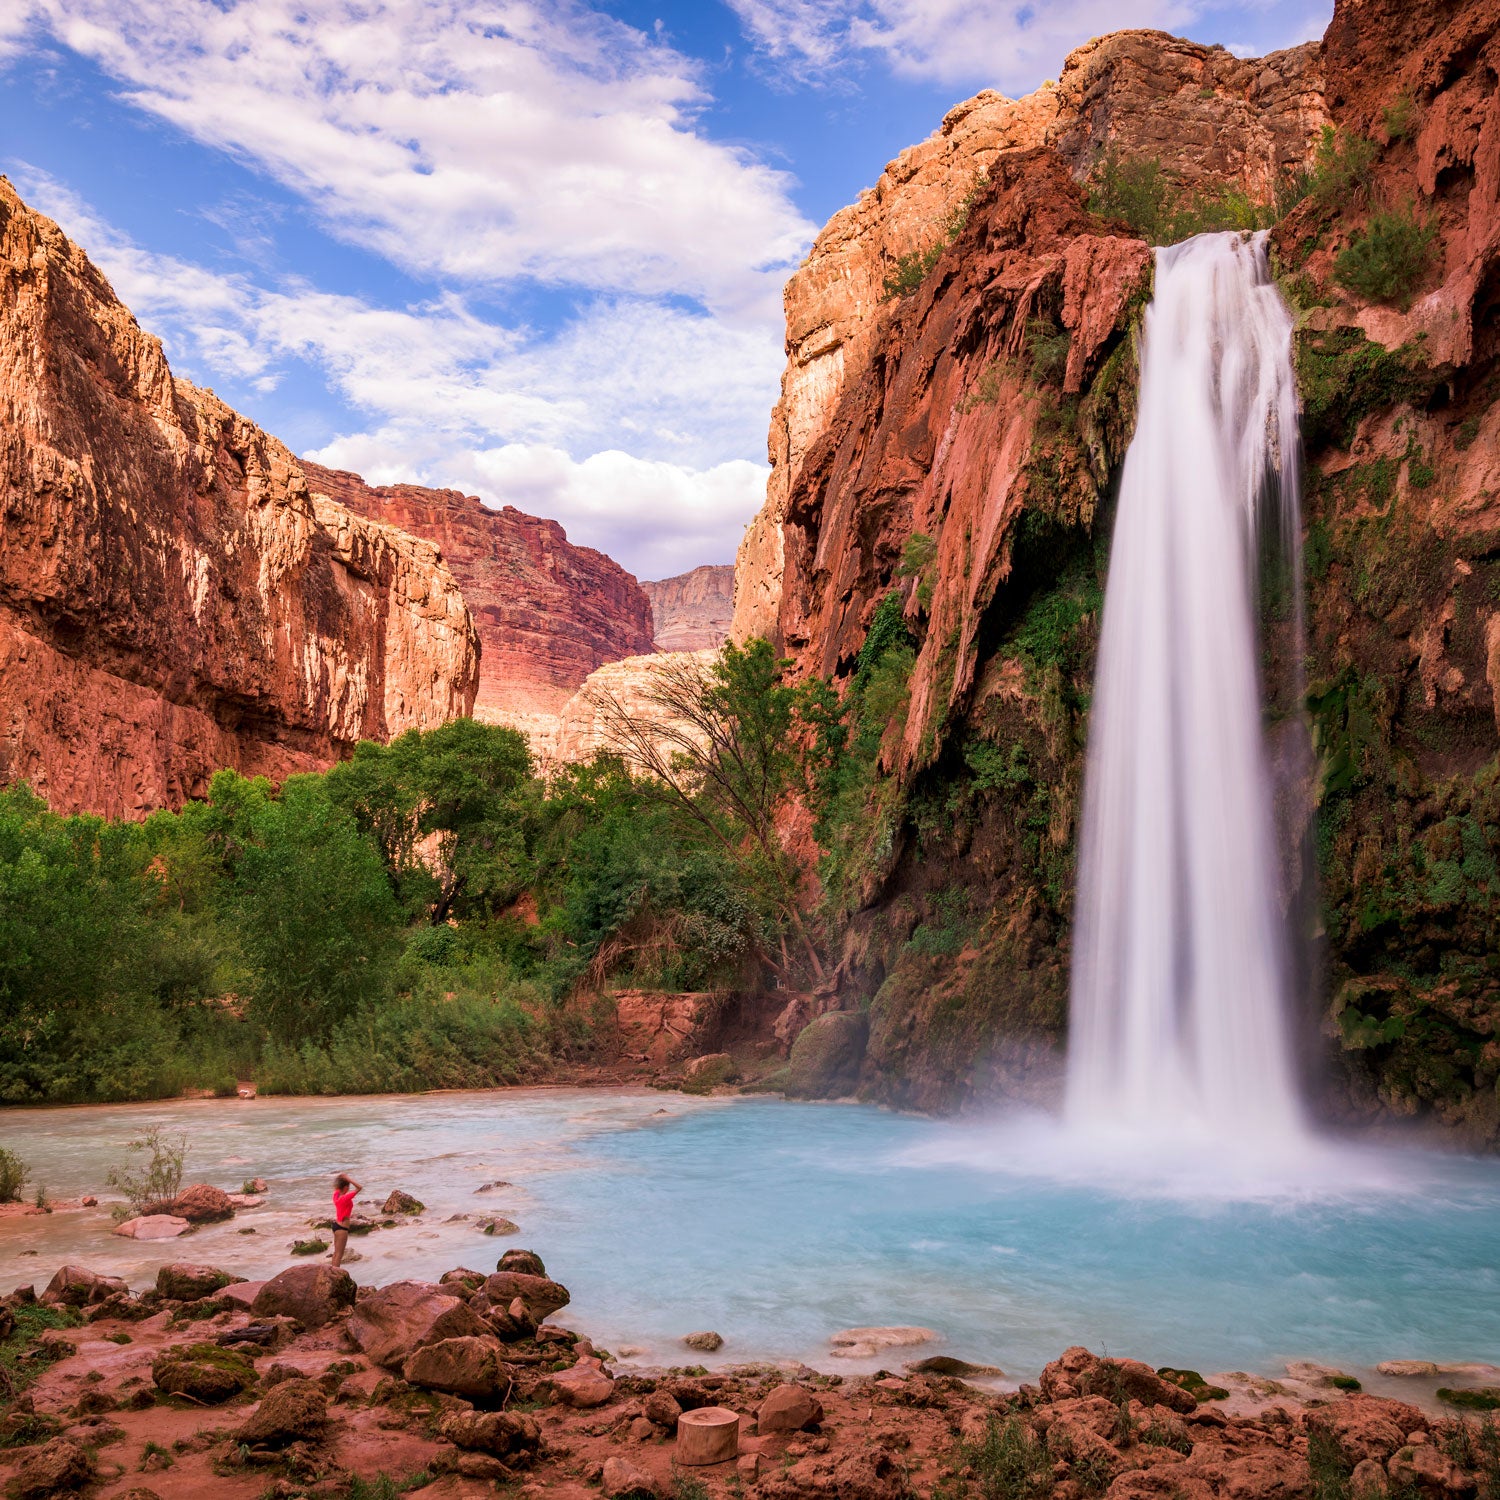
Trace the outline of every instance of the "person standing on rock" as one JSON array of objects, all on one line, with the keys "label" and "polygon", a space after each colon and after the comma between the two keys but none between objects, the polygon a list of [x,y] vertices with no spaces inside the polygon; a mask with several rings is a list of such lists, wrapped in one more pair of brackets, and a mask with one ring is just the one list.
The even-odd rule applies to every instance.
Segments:
[{"label": "person standing on rock", "polygon": [[340,1266],[348,1243],[349,1231],[356,1195],[362,1190],[362,1186],[345,1174],[340,1173],[335,1180],[333,1196],[334,1214],[334,1248],[331,1265],[336,1268]]}]

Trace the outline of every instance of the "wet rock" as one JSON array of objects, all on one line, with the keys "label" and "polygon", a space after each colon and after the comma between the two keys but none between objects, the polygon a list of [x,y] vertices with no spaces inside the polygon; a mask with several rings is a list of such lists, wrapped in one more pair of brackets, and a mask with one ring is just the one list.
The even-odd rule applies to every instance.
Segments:
[{"label": "wet rock", "polygon": [[327,1421],[327,1396],[317,1382],[303,1377],[281,1381],[269,1391],[251,1416],[234,1434],[235,1441],[253,1447],[283,1448],[293,1442],[311,1440],[320,1436]]},{"label": "wet rock", "polygon": [[444,1418],[440,1427],[440,1436],[460,1448],[485,1453],[502,1458],[534,1454],[540,1445],[540,1429],[534,1419],[526,1415],[509,1412],[475,1412],[457,1412]]},{"label": "wet rock", "polygon": [[409,1355],[422,1346],[444,1340],[484,1335],[485,1327],[465,1299],[427,1282],[405,1281],[375,1289],[360,1299],[349,1319],[348,1330],[355,1343],[374,1363],[393,1369],[399,1368]]},{"label": "wet rock", "polygon": [[383,1204],[382,1212],[386,1214],[418,1214],[424,1211],[425,1205],[415,1197],[401,1190],[394,1190]]},{"label": "wet rock", "polygon": [[104,1302],[109,1297],[128,1293],[128,1287],[121,1278],[103,1275],[78,1266],[64,1265],[52,1278],[41,1297],[41,1302],[78,1308]]},{"label": "wet rock", "polygon": [[492,1306],[508,1309],[514,1299],[519,1298],[523,1303],[527,1316],[538,1325],[570,1302],[570,1295],[565,1287],[541,1274],[527,1274],[510,1270],[500,1270],[485,1280],[484,1294]]},{"label": "wet rock", "polygon": [[114,1227],[113,1234],[142,1241],[153,1241],[174,1238],[190,1232],[194,1226],[185,1218],[169,1214],[159,1213],[139,1216],[125,1221]]},{"label": "wet rock", "polygon": [[715,1088],[731,1082],[736,1075],[736,1068],[732,1058],[727,1053],[714,1053],[697,1057],[686,1063],[682,1087],[685,1092],[695,1094],[707,1094]]},{"label": "wet rock", "polygon": [[850,1092],[857,1083],[869,1035],[868,1016],[862,1011],[834,1011],[815,1018],[797,1036],[790,1053],[786,1093],[797,1098],[833,1098]]},{"label": "wet rock", "polygon": [[1436,1362],[1418,1360],[1393,1360],[1379,1363],[1376,1367],[1377,1373],[1390,1377],[1435,1377],[1439,1372]]},{"label": "wet rock", "polygon": [[195,1184],[185,1189],[168,1205],[164,1206],[166,1212],[195,1224],[216,1222],[231,1218],[235,1210],[227,1193],[216,1187],[206,1184]]},{"label": "wet rock", "polygon": [[497,1216],[493,1218],[480,1221],[479,1228],[482,1233],[493,1236],[497,1235],[504,1236],[520,1232],[520,1226],[510,1219],[503,1216]]},{"label": "wet rock", "polygon": [[938,1335],[931,1329],[908,1326],[860,1327],[842,1330],[830,1336],[833,1356],[845,1358],[869,1358],[886,1349],[919,1345],[937,1340]]},{"label": "wet rock", "polygon": [[254,1366],[241,1354],[221,1347],[214,1343],[203,1342],[166,1349],[156,1356],[152,1363],[152,1378],[158,1389],[167,1394],[186,1396],[194,1401],[214,1405],[225,1403],[251,1386],[255,1380]]},{"label": "wet rock", "polygon": [[703,1352],[715,1352],[723,1346],[724,1341],[721,1335],[713,1331],[700,1331],[684,1336],[681,1341],[686,1347]]},{"label": "wet rock", "polygon": [[93,1207],[97,1206],[99,1201],[97,1197],[93,1195],[83,1195],[79,1201],[81,1207]]},{"label": "wet rock", "polygon": [[545,1277],[547,1273],[541,1257],[534,1251],[523,1249],[511,1249],[503,1253],[497,1263],[497,1272],[514,1272],[537,1277]]},{"label": "wet rock", "polygon": [[1003,1377],[1004,1372],[999,1367],[972,1363],[952,1356],[932,1356],[906,1364],[905,1369],[912,1374],[935,1374],[960,1378]]},{"label": "wet rock", "polygon": [[471,1294],[482,1286],[486,1278],[486,1273],[466,1268],[455,1268],[442,1274],[439,1280],[439,1286],[448,1289],[452,1295],[465,1296]]},{"label": "wet rock", "polygon": [[259,1317],[290,1316],[308,1328],[321,1327],[356,1301],[357,1288],[351,1276],[341,1268],[318,1265],[305,1265],[291,1268],[268,1280],[255,1297],[251,1310]]},{"label": "wet rock", "polygon": [[93,1479],[95,1467],[94,1460],[88,1451],[76,1441],[66,1437],[58,1437],[49,1441],[22,1459],[10,1488],[14,1500],[43,1500],[48,1497],[81,1489]]},{"label": "wet rock", "polygon": [[761,1404],[757,1412],[758,1431],[762,1434],[797,1432],[814,1426],[822,1421],[824,1413],[821,1403],[806,1389],[794,1384],[783,1384],[772,1391]]},{"label": "wet rock", "polygon": [[263,1195],[251,1193],[229,1193],[227,1196],[230,1204],[236,1210],[253,1208],[261,1206],[266,1201]]},{"label": "wet rock", "polygon": [[465,1336],[445,1339],[419,1347],[407,1357],[402,1366],[402,1376],[409,1384],[474,1400],[503,1399],[510,1389],[510,1376],[502,1360],[502,1346],[494,1338]]},{"label": "wet rock", "polygon": [[587,1409],[603,1405],[614,1396],[614,1383],[603,1371],[581,1365],[549,1375],[548,1381],[557,1398],[562,1404],[576,1408]]},{"label": "wet rock", "polygon": [[269,1183],[263,1178],[258,1177],[248,1180],[244,1185],[243,1191],[248,1194],[263,1195],[269,1192]]},{"label": "wet rock", "polygon": [[160,1268],[157,1274],[156,1289],[164,1297],[171,1300],[194,1301],[207,1297],[229,1285],[244,1280],[216,1267],[184,1262],[175,1262]]},{"label": "wet rock", "polygon": [[654,1477],[642,1468],[622,1458],[612,1457],[604,1462],[601,1478],[601,1492],[606,1500],[643,1500],[647,1497],[659,1497],[663,1492]]}]

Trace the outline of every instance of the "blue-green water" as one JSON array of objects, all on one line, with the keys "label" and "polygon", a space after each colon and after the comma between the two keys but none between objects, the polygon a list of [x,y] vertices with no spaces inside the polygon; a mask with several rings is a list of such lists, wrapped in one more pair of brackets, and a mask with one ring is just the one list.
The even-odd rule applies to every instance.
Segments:
[{"label": "blue-green water", "polygon": [[[828,1335],[849,1325],[918,1324],[938,1331],[943,1351],[985,1360],[1024,1377],[1073,1342],[1162,1364],[1274,1372],[1293,1357],[1364,1367],[1383,1359],[1493,1360],[1500,1356],[1500,1162],[1408,1150],[1333,1148],[1278,1173],[1268,1164],[1209,1156],[1194,1166],[1127,1140],[1090,1148],[1038,1120],[958,1126],[861,1107],[758,1099],[696,1100],[644,1091],[522,1090],[403,1098],[227,1102],[4,1112],[0,1142],[24,1156],[55,1197],[99,1191],[128,1139],[156,1120],[190,1137],[189,1178],[233,1188],[247,1175],[271,1181],[267,1205],[173,1243],[139,1244],[110,1235],[106,1209],[0,1220],[0,1288],[47,1277],[64,1259],[124,1274],[141,1286],[169,1259],[209,1260],[254,1278],[292,1263],[286,1249],[313,1214],[327,1213],[328,1174],[350,1169],[375,1207],[394,1186],[417,1193],[428,1206],[420,1222],[364,1237],[356,1277],[376,1283],[465,1265],[487,1270],[507,1244],[535,1247],[574,1295],[566,1319],[608,1346],[633,1345],[648,1358],[681,1361],[680,1334],[713,1327],[727,1339],[722,1358],[796,1357],[826,1364]],[[504,1211],[523,1227],[512,1240],[480,1235],[476,1216]],[[498,1177],[514,1186],[476,1195],[475,1188]]]}]

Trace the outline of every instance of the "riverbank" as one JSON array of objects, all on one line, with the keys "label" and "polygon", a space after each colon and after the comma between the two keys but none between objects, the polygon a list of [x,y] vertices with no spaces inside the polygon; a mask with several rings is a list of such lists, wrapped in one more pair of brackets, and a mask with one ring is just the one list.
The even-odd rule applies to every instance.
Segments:
[{"label": "riverbank", "polygon": [[[930,1360],[900,1341],[913,1330],[863,1330],[887,1338],[888,1367],[858,1376],[795,1365],[637,1367],[591,1342],[564,1312],[569,1295],[532,1251],[509,1252],[494,1275],[455,1268],[436,1282],[364,1288],[326,1266],[301,1265],[262,1283],[235,1282],[215,1267],[175,1263],[144,1294],[78,1269],[58,1271],[39,1298],[24,1290],[5,1299],[0,1354],[13,1393],[0,1417],[0,1476],[19,1500],[87,1490],[102,1500],[411,1494],[441,1500],[501,1493],[516,1497],[740,1497],[762,1500],[940,1500],[1042,1494],[1073,1500],[1107,1491],[1112,1500],[1164,1495],[1278,1500],[1317,1493],[1493,1495],[1500,1470],[1493,1429],[1397,1400],[1347,1391],[1307,1370],[1293,1383],[1165,1370],[1069,1348],[1028,1385]],[[684,1414],[709,1411],[726,1437],[718,1462],[685,1466]]]}]

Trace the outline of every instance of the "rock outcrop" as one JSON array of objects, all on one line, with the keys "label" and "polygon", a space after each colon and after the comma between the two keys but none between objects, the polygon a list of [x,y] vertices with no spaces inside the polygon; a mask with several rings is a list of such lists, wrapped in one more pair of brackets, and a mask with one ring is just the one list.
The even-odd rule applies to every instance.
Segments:
[{"label": "rock outcrop", "polygon": [[1154,156],[1186,185],[1231,183],[1259,200],[1267,197],[1281,173],[1303,164],[1324,121],[1319,50],[1311,44],[1253,61],[1154,31],[1133,31],[1098,38],[1069,54],[1059,81],[1017,101],[987,90],[950,110],[936,134],[892,160],[873,188],[831,219],[785,290],[787,365],[768,440],[772,467],[765,506],[745,533],[736,562],[733,636],[776,635],[781,598],[785,519],[791,498],[809,487],[801,472],[809,450],[824,431],[848,384],[867,369],[893,311],[884,288],[906,260],[938,245],[970,208],[997,160],[1045,146],[1073,177],[1083,177],[1112,149],[1124,157]]},{"label": "rock outcrop", "polygon": [[704,565],[668,579],[640,584],[651,603],[655,653],[719,649],[727,637],[732,620],[734,570],[731,565]]},{"label": "rock outcrop", "polygon": [[303,460],[310,485],[352,511],[435,543],[459,584],[477,627],[483,648],[474,713],[480,719],[519,728],[544,744],[555,732],[558,713],[593,670],[603,664],[652,650],[652,607],[641,585],[612,559],[592,549],[571,544],[559,523],[527,515],[509,505],[496,510],[470,495],[409,485],[369,486],[356,474],[328,469]]},{"label": "rock outcrop", "polygon": [[362,738],[384,739],[410,726],[430,726],[470,710],[478,680],[478,641],[457,585],[432,545],[313,496],[295,459],[281,444],[207,392],[172,377],[157,340],[143,332],[84,253],[0,180],[0,783],[26,779],[57,808],[133,817],[204,792],[210,774],[223,765],[275,778],[328,765]]},{"label": "rock outcrop", "polygon": [[558,716],[555,737],[545,744],[544,758],[557,763],[573,763],[586,761],[598,751],[618,748],[608,728],[611,705],[619,705],[634,721],[651,722],[662,719],[662,713],[649,694],[654,673],[681,664],[707,666],[715,657],[713,650],[682,653],[657,653],[629,657],[609,663],[590,673],[580,689],[563,706]]}]

